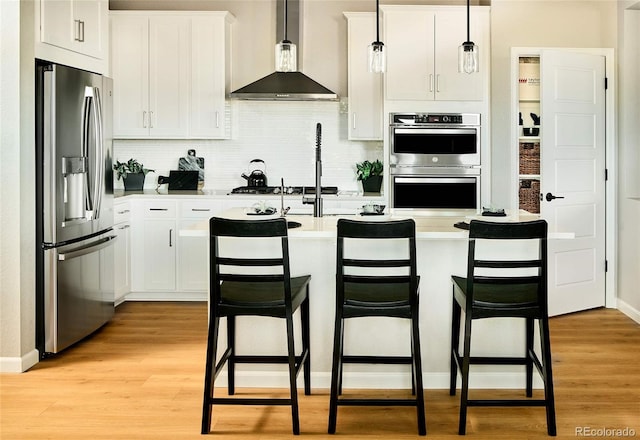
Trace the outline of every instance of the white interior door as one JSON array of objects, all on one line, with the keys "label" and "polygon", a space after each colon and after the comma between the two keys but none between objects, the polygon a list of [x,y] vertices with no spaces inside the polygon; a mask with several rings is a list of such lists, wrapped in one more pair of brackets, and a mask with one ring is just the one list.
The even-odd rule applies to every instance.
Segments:
[{"label": "white interior door", "polygon": [[549,310],[552,315],[568,313],[598,307],[605,305],[605,82],[605,56],[561,51],[544,50],[541,55],[541,195],[541,216],[548,221],[550,232],[575,232],[575,240],[551,240],[549,244]]}]

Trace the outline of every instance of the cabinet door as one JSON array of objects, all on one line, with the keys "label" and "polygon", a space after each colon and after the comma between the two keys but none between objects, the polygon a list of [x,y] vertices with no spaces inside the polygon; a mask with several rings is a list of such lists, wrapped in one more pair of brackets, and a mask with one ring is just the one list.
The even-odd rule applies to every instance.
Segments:
[{"label": "cabinet door", "polygon": [[[185,237],[178,237],[177,279],[178,285],[177,291],[208,291],[208,240],[201,237]],[[205,221],[207,219],[187,219],[179,222],[179,230],[190,228],[191,225]]]},{"label": "cabinet door", "polygon": [[163,16],[150,18],[149,25],[149,132],[151,137],[187,137],[188,133],[189,90],[190,36],[190,21],[189,17]]},{"label": "cabinet door", "polygon": [[176,284],[175,280],[176,278],[175,266],[176,260],[176,237],[175,220],[171,219],[146,219],[144,222],[144,238],[143,242],[144,250],[144,259],[143,263],[144,273],[144,289],[151,291],[171,291],[175,290]]},{"label": "cabinet door", "polygon": [[420,10],[402,9],[402,10],[384,10],[384,29],[385,37],[384,42],[387,47],[387,71],[385,75],[386,93],[386,98],[390,100],[434,100],[435,79],[434,74],[434,12]]},{"label": "cabinet door", "polygon": [[382,140],[383,136],[382,129],[383,125],[382,94],[382,79],[384,75],[368,72],[368,46],[375,39],[376,25],[376,13],[350,13],[346,14],[348,19],[348,96],[349,118],[349,140]]},{"label": "cabinet door", "polygon": [[147,17],[135,16],[113,15],[111,19],[111,60],[114,96],[113,103],[113,131],[114,137],[146,137],[149,133],[149,112],[148,108],[149,96],[148,78],[149,74],[149,21]]},{"label": "cabinet door", "polygon": [[485,37],[489,24],[487,11],[473,8],[470,13],[470,32],[471,40],[480,48],[480,71],[472,74],[458,72],[458,48],[466,39],[466,8],[457,8],[450,10],[436,12],[435,29],[435,100],[480,101],[484,96],[484,80],[489,64],[487,55],[489,50],[488,41]]},{"label": "cabinet door", "polygon": [[115,246],[114,282],[115,298],[116,305],[121,302],[126,294],[130,292],[131,288],[130,241],[130,224],[128,222],[118,224],[114,226],[114,231],[118,237]]},{"label": "cabinet door", "polygon": [[96,0],[92,1],[84,0],[76,0],[74,3],[74,29],[78,27],[79,38],[75,42],[75,50],[81,53],[100,59],[104,58],[104,55],[108,33],[105,28],[108,11],[108,2],[105,0]]},{"label": "cabinet door", "polygon": [[73,4],[72,0],[41,0],[40,5],[40,11],[41,41],[49,44],[68,49],[72,49],[76,30],[73,15]]},{"label": "cabinet door", "polygon": [[193,17],[191,25],[191,98],[190,121],[190,136],[201,138],[225,138],[225,78],[227,58],[226,43],[226,24],[224,18],[204,17]]}]

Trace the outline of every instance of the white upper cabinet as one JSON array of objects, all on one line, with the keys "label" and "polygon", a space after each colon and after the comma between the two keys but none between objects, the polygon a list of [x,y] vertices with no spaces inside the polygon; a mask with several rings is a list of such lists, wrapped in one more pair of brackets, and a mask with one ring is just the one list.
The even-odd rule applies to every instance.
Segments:
[{"label": "white upper cabinet", "polygon": [[232,16],[225,12],[201,13],[197,16],[187,14],[167,13],[154,14],[133,12],[124,12],[111,14],[112,53],[111,57],[112,73],[114,80],[114,138],[221,138],[225,136],[225,100],[229,79],[229,32]]},{"label": "white upper cabinet", "polygon": [[490,19],[488,7],[472,7],[470,13],[470,22],[471,39],[480,49],[480,72],[472,74],[459,73],[457,60],[458,48],[467,38],[467,20],[466,7],[454,6],[382,6],[384,25],[384,42],[387,47],[387,71],[385,75],[386,99],[393,100],[481,101],[488,98],[489,41]]},{"label": "white upper cabinet", "polygon": [[368,72],[368,46],[375,40],[376,30],[376,13],[346,12],[344,14],[348,21],[348,106],[349,128],[348,135],[350,140],[383,140],[383,109],[382,74]]},{"label": "white upper cabinet", "polygon": [[108,35],[107,23],[108,15],[108,0],[40,0],[40,38],[41,42],[99,59],[106,58]]}]

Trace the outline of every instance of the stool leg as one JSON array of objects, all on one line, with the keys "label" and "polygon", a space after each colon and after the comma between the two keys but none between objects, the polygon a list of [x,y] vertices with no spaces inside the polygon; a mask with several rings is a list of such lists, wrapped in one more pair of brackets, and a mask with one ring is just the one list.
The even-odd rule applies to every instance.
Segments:
[{"label": "stool leg", "polygon": [[339,308],[336,312],[334,335],[334,341],[332,365],[332,373],[330,395],[329,420],[328,425],[328,434],[335,434],[336,426],[338,399],[340,378],[342,371],[343,336],[343,331],[344,323],[341,310]]},{"label": "stool leg", "polygon": [[468,400],[469,380],[470,353],[472,320],[468,309],[465,317],[464,340],[462,371],[462,379],[461,398],[459,424],[459,435],[464,435],[466,432],[467,404]]},{"label": "stool leg", "polygon": [[211,317],[208,335],[206,358],[204,388],[201,434],[208,434],[211,428],[212,410],[212,402],[214,391],[214,383],[216,375],[216,360],[217,344],[219,324],[219,317]]},{"label": "stool leg", "polygon": [[294,338],[294,329],[292,312],[289,309],[286,313],[286,329],[287,335],[288,357],[290,388],[291,409],[292,415],[293,434],[298,435],[300,431],[299,422],[299,417],[297,393],[296,368]]},{"label": "stool leg", "polygon": [[526,397],[532,397],[533,393],[533,361],[532,357],[534,337],[534,320],[531,318],[526,318],[526,351],[525,355],[526,361],[525,367],[526,371]]},{"label": "stool leg", "polygon": [[304,369],[303,373],[304,377],[304,385],[305,395],[311,395],[311,366],[310,362],[311,358],[310,347],[310,324],[309,301],[309,288],[307,284],[307,296],[301,305],[301,311],[302,343],[302,353],[308,353],[304,365]]},{"label": "stool leg", "polygon": [[412,374],[413,372],[412,382],[415,383],[415,390],[417,411],[418,429],[419,435],[426,435],[425,405],[424,404],[424,390],[422,376],[421,351],[418,319],[417,310],[412,312],[412,336],[411,340],[412,358]]},{"label": "stool leg", "polygon": [[546,408],[548,435],[552,436],[556,436],[556,429],[555,406],[553,381],[551,352],[549,328],[548,318],[545,316],[539,321],[540,331],[540,337],[542,348],[542,360],[544,372],[544,381]]},{"label": "stool leg", "polygon": [[235,331],[236,325],[235,316],[227,316],[227,345],[231,350],[230,356],[229,356],[227,364],[228,378],[228,395],[235,395],[235,357],[236,353],[235,342]]},{"label": "stool leg", "polygon": [[457,355],[459,348],[461,314],[461,308],[454,296],[453,300],[452,315],[451,347],[450,374],[450,395],[453,396],[456,394],[457,379],[458,371]]}]

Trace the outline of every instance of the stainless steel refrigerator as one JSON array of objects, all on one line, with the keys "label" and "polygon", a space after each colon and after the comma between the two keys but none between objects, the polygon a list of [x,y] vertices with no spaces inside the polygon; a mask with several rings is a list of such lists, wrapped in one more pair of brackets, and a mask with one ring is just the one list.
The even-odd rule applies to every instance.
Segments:
[{"label": "stainless steel refrigerator", "polygon": [[117,236],[113,231],[112,113],[112,81],[107,77],[81,70],[37,60],[36,65],[36,234],[37,238],[36,279],[36,344],[41,358],[57,353],[94,332],[110,320],[114,312],[114,245]]}]

